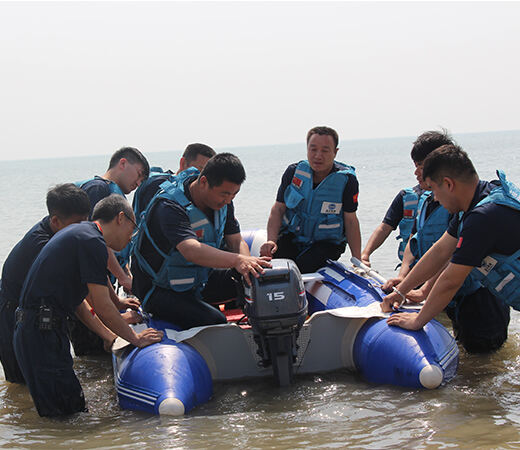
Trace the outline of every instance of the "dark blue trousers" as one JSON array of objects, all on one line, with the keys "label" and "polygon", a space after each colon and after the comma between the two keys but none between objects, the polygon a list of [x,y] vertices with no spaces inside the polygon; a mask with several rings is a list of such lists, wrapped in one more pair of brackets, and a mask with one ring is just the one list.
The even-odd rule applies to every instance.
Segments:
[{"label": "dark blue trousers", "polygon": [[63,318],[61,326],[50,330],[40,330],[38,326],[38,310],[24,310],[24,319],[16,324],[14,339],[14,348],[18,362],[38,412],[40,416],[61,416],[86,411],[83,391],[73,369],[73,365],[65,318]]},{"label": "dark blue trousers", "polygon": [[508,327],[510,319],[510,307],[505,302],[495,297],[486,288],[480,288],[475,292],[460,298],[455,299],[455,306],[446,308],[446,312],[451,320],[456,339],[460,342],[469,353],[484,353],[494,351],[501,347],[507,339],[508,333]]},{"label": "dark blue trousers", "polygon": [[13,342],[13,338],[15,326],[15,313],[16,305],[3,299],[0,302],[0,360],[3,367],[6,380],[15,383],[25,383],[23,375],[19,367],[14,351]]},{"label": "dark blue trousers", "polygon": [[236,284],[233,280],[229,269],[217,269],[212,271],[202,294],[202,299],[197,299],[194,291],[178,292],[168,289],[156,288],[144,306],[144,310],[152,314],[156,318],[170,322],[184,329],[201,326],[226,323],[226,318],[223,313],[212,304],[222,303],[237,296]]}]

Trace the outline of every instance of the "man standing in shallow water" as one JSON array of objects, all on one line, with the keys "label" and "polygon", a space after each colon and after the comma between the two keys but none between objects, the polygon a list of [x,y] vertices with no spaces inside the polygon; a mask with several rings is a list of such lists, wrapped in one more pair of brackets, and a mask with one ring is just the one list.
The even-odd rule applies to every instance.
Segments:
[{"label": "man standing in shallow water", "polygon": [[307,160],[290,165],[283,175],[275,203],[272,207],[267,226],[267,241],[261,246],[260,255],[293,259],[302,273],[313,272],[324,266],[327,259],[337,260],[345,250],[347,242],[352,255],[359,259],[361,255],[361,238],[359,222],[357,216],[359,186],[354,168],[334,160],[338,151],[339,138],[336,131],[328,127],[321,126],[312,128],[307,135]]},{"label": "man standing in shallow water", "polygon": [[27,274],[32,264],[42,249],[57,232],[73,223],[78,223],[87,219],[90,209],[90,204],[87,194],[78,187],[71,183],[66,183],[54,187],[48,191],[46,201],[49,214],[30,229],[10,252],[3,266],[0,291],[0,360],[4,369],[6,381],[17,383],[23,383],[24,379],[15,357],[13,346],[13,339],[15,324],[15,311],[19,304],[20,294]]},{"label": "man standing in shallow water", "polygon": [[[444,145],[430,154],[424,161],[423,176],[439,202],[451,213],[455,214],[444,234],[419,261],[409,274],[396,287],[397,291],[386,296],[382,304],[382,310],[387,311],[399,304],[401,300],[410,290],[440,273],[419,314],[407,313],[394,314],[388,320],[389,324],[415,330],[421,328],[445,308],[452,322],[455,335],[468,352],[476,353],[493,351],[501,347],[507,338],[507,330],[510,318],[509,303],[516,308],[520,308],[520,263],[517,253],[520,249],[520,236],[518,232],[520,225],[520,192],[516,186],[506,180],[505,175],[499,171],[500,180],[491,182],[481,181],[470,159],[460,147],[453,145]],[[470,294],[460,294],[462,283],[469,289]],[[488,261],[495,261],[490,264],[483,264]]]},{"label": "man standing in shallow water", "polygon": [[123,319],[110,298],[107,284],[106,271],[109,247],[118,251],[128,244],[135,229],[135,220],[130,204],[120,195],[111,195],[98,203],[94,209],[93,222],[83,222],[69,226],[55,235],[44,248],[36,259],[27,276],[21,295],[14,338],[14,349],[21,370],[40,416],[59,416],[85,411],[85,400],[81,386],[74,372],[66,323],[66,316],[76,314],[80,317],[92,316],[84,299],[88,293],[94,311],[110,330],[137,347],[144,347],[161,340],[164,333],[150,328],[136,334]]}]

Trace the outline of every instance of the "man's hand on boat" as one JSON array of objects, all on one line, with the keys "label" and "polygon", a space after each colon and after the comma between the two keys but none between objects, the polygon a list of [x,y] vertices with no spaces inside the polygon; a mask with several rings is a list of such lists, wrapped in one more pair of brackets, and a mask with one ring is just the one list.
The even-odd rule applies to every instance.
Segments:
[{"label": "man's hand on boat", "polygon": [[277,250],[277,246],[275,242],[270,240],[264,243],[260,248],[260,256],[274,257],[273,256],[273,255]]},{"label": "man's hand on boat", "polygon": [[[381,308],[383,312],[389,312],[397,310],[404,302],[400,292],[398,290],[391,292],[382,299]],[[427,295],[420,289],[416,289],[410,291],[405,294],[407,300],[414,303],[420,303],[426,299]],[[394,285],[389,288],[394,290],[395,286]]]},{"label": "man's hand on boat", "polygon": [[132,344],[137,347],[142,348],[147,346],[161,341],[163,337],[164,333],[160,331],[153,328],[148,328],[141,332],[136,334],[137,338]]},{"label": "man's hand on boat", "polygon": [[423,327],[418,321],[418,313],[408,312],[406,313],[397,313],[392,315],[387,319],[387,323],[392,326],[398,326],[405,329],[412,330],[418,330]]},{"label": "man's hand on boat", "polygon": [[239,272],[243,277],[246,281],[248,285],[251,285],[251,281],[248,274],[252,274],[256,278],[257,278],[264,273],[264,267],[268,268],[272,267],[270,263],[271,257],[255,257],[241,254],[237,254],[237,261],[233,268]]},{"label": "man's hand on boat", "polygon": [[386,281],[387,282],[382,285],[382,290],[387,293],[393,292],[392,291],[392,287],[396,286],[402,282],[404,278],[400,277],[394,277],[396,278],[391,278]]},{"label": "man's hand on boat", "polygon": [[124,319],[127,324],[137,324],[142,322],[143,320],[142,316],[135,311],[131,310],[132,311],[127,311],[121,314],[122,318]]},{"label": "man's hand on boat", "polygon": [[119,297],[119,308],[120,310],[127,309],[137,310],[140,306],[140,301],[135,297]]}]

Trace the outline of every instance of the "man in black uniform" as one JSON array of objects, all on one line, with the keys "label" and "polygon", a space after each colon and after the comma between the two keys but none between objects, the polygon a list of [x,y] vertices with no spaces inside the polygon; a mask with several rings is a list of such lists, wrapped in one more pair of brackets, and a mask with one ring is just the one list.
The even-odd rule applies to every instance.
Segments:
[{"label": "man in black uniform", "polygon": [[34,262],[26,278],[21,295],[14,338],[15,354],[39,414],[43,416],[53,416],[69,414],[85,410],[85,401],[80,384],[74,373],[66,325],[66,316],[74,314],[86,321],[93,317],[84,298],[89,295],[93,309],[109,329],[135,346],[142,347],[162,340],[162,332],[150,328],[137,334],[127,325],[110,299],[107,284],[106,271],[109,247],[118,251],[128,243],[135,228],[134,216],[130,204],[120,195],[111,195],[97,204],[93,216],[94,222],[83,222],[71,225],[57,233],[42,250]]},{"label": "man in black uniform", "polygon": [[[424,163],[423,175],[437,199],[450,213],[455,214],[446,232],[422,258],[403,281],[396,286],[397,291],[386,296],[382,305],[383,310],[389,310],[401,302],[401,295],[405,295],[414,287],[442,272],[436,281],[419,314],[394,314],[388,319],[388,323],[410,329],[420,329],[446,307],[457,338],[469,352],[486,352],[498,349],[506,340],[510,314],[509,307],[503,299],[494,295],[475,278],[472,272],[475,267],[481,269],[481,263],[490,254],[512,255],[520,249],[520,210],[492,202],[480,204],[500,182],[481,181],[467,155],[460,147],[452,145],[441,147],[428,156]],[[470,295],[454,297],[470,274],[470,279],[477,284],[477,290]]]},{"label": "man in black uniform", "polygon": [[[155,197],[140,225],[140,239],[133,255],[132,270],[134,279],[133,290],[141,300],[144,309],[159,318],[185,328],[226,322],[225,316],[212,305],[236,297],[236,286],[229,270],[210,270],[234,268],[248,279],[249,274],[256,276],[263,271],[262,267],[269,267],[268,258],[251,257],[247,245],[241,237],[239,224],[234,215],[233,200],[245,178],[245,171],[239,159],[232,154],[222,153],[211,158],[201,172],[193,168],[184,171],[173,179],[163,196]],[[229,251],[220,250],[224,241]]]},{"label": "man in black uniform", "polygon": [[3,366],[6,380],[12,382],[23,383],[24,379],[17,363],[13,348],[13,337],[15,325],[15,311],[18,306],[20,295],[25,278],[32,264],[42,249],[56,232],[73,223],[77,223],[87,219],[90,209],[90,203],[86,193],[71,183],[56,186],[48,191],[46,201],[49,214],[31,228],[12,250],[5,261],[2,272],[2,284],[0,290],[0,360]]}]

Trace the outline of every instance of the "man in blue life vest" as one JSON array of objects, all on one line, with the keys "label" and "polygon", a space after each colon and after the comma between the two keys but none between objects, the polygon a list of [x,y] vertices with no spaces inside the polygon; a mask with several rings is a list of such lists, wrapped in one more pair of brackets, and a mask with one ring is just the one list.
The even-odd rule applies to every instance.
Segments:
[{"label": "man in blue life vest", "polygon": [[[17,322],[14,337],[14,348],[17,360],[38,412],[42,416],[54,416],[70,414],[85,410],[85,401],[81,386],[74,372],[67,331],[66,317],[75,314],[102,334],[118,335],[137,347],[143,347],[162,340],[163,333],[152,328],[137,334],[128,326],[109,297],[106,272],[109,248],[119,251],[128,243],[135,229],[134,215],[130,205],[122,196],[112,195],[98,202],[93,213],[93,221],[70,225],[57,233],[40,252],[30,269],[21,292],[20,305],[16,312]],[[85,299],[88,293],[95,315],[91,311]],[[102,325],[97,316],[101,319],[106,326]]]},{"label": "man in blue life vest", "polygon": [[[456,337],[468,352],[486,352],[498,349],[507,340],[507,329],[510,317],[509,304],[520,308],[520,282],[519,262],[520,236],[518,232],[520,224],[520,192],[516,186],[507,181],[503,173],[499,172],[500,181],[488,182],[480,180],[467,154],[459,146],[447,145],[432,152],[424,161],[423,176],[437,199],[450,213],[455,214],[443,236],[429,249],[403,281],[396,286],[396,291],[385,297],[382,308],[387,311],[401,303],[403,297],[416,286],[432,278],[436,280],[419,314],[394,314],[388,320],[389,324],[409,329],[420,329],[445,308],[452,322]],[[470,295],[464,295],[464,285],[471,285]]]},{"label": "man in blue life vest", "polygon": [[[103,176],[96,176],[92,179],[76,183],[86,192],[89,197],[91,205],[91,213],[99,201],[112,194],[117,194],[124,197],[138,187],[142,181],[147,179],[149,172],[149,165],[146,159],[138,149],[130,147],[123,147],[115,152],[112,156],[107,170]],[[70,338],[76,355],[80,356],[92,354],[99,354],[104,352],[103,343],[99,337],[86,328],[80,321],[72,317],[69,324],[70,328]],[[127,292],[131,291],[132,282],[128,266],[130,250],[128,246],[116,255],[113,251],[109,251],[108,269],[119,283]],[[118,308],[122,310],[130,309],[134,310],[139,307],[138,299],[131,297],[118,297],[113,289],[109,286],[111,297]],[[123,312],[123,317],[130,323],[135,323],[141,319],[134,311]]]},{"label": "man in blue life vest", "polygon": [[[416,186],[401,190],[394,199],[389,207],[381,224],[374,230],[361,254],[361,261],[370,267],[370,255],[383,244],[393,230],[399,227],[399,236],[396,238],[400,241],[398,249],[398,257],[402,262],[405,250],[415,224],[415,219],[417,215],[419,200],[421,196],[427,188],[422,177],[422,165],[425,158],[430,152],[443,145],[452,144],[452,140],[446,131],[441,132],[435,131],[428,131],[421,134],[414,142],[411,152],[411,157],[415,167],[415,173],[418,183]],[[408,271],[409,263],[400,266],[407,272],[399,275],[403,278]],[[434,208],[430,206],[427,210],[429,214]]]},{"label": "man in blue life vest", "polygon": [[[91,205],[91,212],[100,200],[114,193],[118,194],[126,198],[126,194],[130,193],[140,185],[142,181],[147,179],[149,175],[149,163],[141,152],[135,148],[129,147],[123,147],[115,152],[111,157],[108,168],[103,176],[95,176],[88,180],[77,182],[76,185],[80,186],[86,192],[89,197]],[[126,268],[129,259],[123,255],[122,260],[119,264],[116,257],[111,251],[108,268],[118,281],[127,291],[131,290],[132,281]]]},{"label": "man in blue life vest", "polygon": [[13,347],[13,337],[15,325],[15,311],[18,306],[20,295],[25,278],[32,264],[42,249],[55,233],[71,224],[86,220],[90,211],[90,203],[87,195],[83,190],[70,183],[55,186],[48,191],[46,201],[49,214],[32,227],[10,252],[3,266],[2,273],[2,283],[0,289],[0,360],[4,369],[5,379],[10,382],[23,383],[24,379],[17,363]]},{"label": "man in blue life vest", "polygon": [[[269,258],[258,258],[250,256],[248,246],[241,237],[239,224],[234,215],[233,200],[245,178],[245,171],[239,159],[230,153],[221,153],[211,158],[201,172],[192,167],[165,183],[145,210],[139,225],[140,229],[136,246],[132,255],[133,291],[141,300],[144,310],[159,318],[170,322],[184,329],[226,322],[225,316],[214,305],[237,296],[236,285],[230,269],[236,269],[249,282],[249,275],[257,276],[263,272],[263,267],[270,267]],[[221,250],[224,243],[229,251]]]},{"label": "man in blue life vest", "polygon": [[138,221],[141,214],[154,196],[159,190],[160,185],[165,181],[190,167],[194,167],[201,171],[204,167],[209,159],[217,153],[212,148],[204,144],[198,143],[192,143],[187,146],[179,162],[179,168],[175,174],[170,170],[164,170],[159,167],[151,167],[149,178],[142,182],[134,194],[133,203],[134,213]]},{"label": "man in blue life vest", "polygon": [[337,260],[345,250],[347,242],[352,255],[359,259],[361,255],[361,238],[359,222],[356,213],[358,202],[359,187],[354,168],[336,161],[339,140],[337,132],[329,127],[320,126],[311,129],[307,135],[307,160],[290,165],[283,174],[275,202],[271,210],[267,226],[267,241],[261,246],[260,255],[293,259],[302,273],[311,273],[325,265],[327,259]]}]

